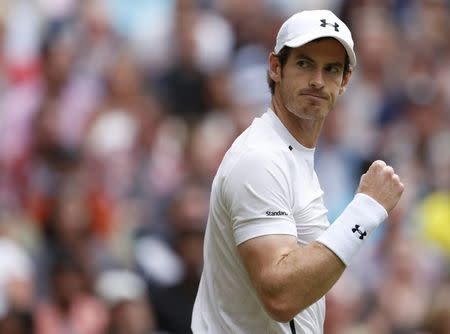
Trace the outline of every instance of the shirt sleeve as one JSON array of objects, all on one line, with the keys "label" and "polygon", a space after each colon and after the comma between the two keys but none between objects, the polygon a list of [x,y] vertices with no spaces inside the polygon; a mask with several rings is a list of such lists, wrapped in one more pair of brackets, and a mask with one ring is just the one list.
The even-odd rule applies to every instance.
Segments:
[{"label": "shirt sleeve", "polygon": [[281,234],[297,236],[297,231],[292,211],[294,202],[289,173],[289,162],[285,156],[271,152],[250,151],[246,153],[237,163],[227,176],[227,180],[224,186],[224,196],[227,200],[235,242],[238,245],[250,239],[264,235]]}]

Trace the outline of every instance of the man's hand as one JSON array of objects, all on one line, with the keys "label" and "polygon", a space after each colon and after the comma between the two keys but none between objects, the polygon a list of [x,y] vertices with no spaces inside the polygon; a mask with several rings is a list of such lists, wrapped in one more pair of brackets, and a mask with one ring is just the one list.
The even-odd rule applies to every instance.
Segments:
[{"label": "man's hand", "polygon": [[366,173],[362,175],[357,192],[363,193],[373,198],[385,208],[389,212],[396,206],[404,190],[404,186],[399,177],[391,166],[386,165],[384,161],[378,160],[373,162]]}]

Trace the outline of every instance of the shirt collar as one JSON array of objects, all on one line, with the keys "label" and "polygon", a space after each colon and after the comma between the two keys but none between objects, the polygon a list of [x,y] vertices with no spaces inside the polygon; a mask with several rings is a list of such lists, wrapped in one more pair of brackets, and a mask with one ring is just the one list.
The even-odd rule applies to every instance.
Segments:
[{"label": "shirt collar", "polygon": [[295,139],[281,121],[271,108],[268,108],[267,110],[261,117],[262,120],[270,124],[272,127],[287,145],[291,147],[297,151],[306,153],[307,154],[313,156],[316,148],[308,148],[304,146]]}]

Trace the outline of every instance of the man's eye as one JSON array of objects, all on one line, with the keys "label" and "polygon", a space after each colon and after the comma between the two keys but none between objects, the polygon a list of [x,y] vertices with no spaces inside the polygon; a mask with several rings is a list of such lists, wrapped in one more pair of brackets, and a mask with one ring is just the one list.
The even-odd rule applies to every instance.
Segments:
[{"label": "man's eye", "polygon": [[339,74],[341,70],[342,69],[338,66],[329,66],[327,69],[328,72],[332,74]]},{"label": "man's eye", "polygon": [[304,68],[310,67],[309,66],[309,62],[305,60],[299,60],[297,63],[299,67]]}]

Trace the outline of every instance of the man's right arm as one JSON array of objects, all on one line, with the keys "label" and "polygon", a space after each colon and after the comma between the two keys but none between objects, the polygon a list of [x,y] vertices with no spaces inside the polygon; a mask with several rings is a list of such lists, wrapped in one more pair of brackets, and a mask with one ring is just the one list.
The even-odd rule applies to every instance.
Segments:
[{"label": "man's right arm", "polygon": [[334,284],[343,272],[349,259],[358,248],[359,238],[354,245],[341,245],[349,240],[339,240],[342,230],[353,224],[351,220],[360,221],[365,219],[368,212],[361,207],[361,203],[375,201],[383,206],[386,211],[390,211],[397,203],[403,191],[403,185],[391,167],[380,161],[376,161],[362,177],[358,192],[370,196],[371,199],[360,197],[352,202],[334,224],[324,233],[325,237],[306,246],[299,246],[295,237],[288,235],[267,235],[247,240],[238,246],[239,253],[264,307],[274,320],[281,322],[287,322],[304,309],[322,297]]}]

